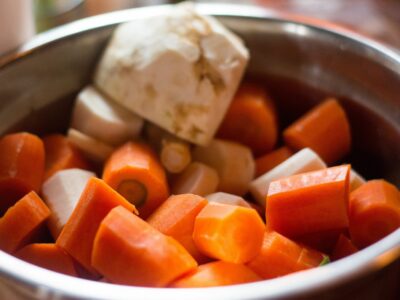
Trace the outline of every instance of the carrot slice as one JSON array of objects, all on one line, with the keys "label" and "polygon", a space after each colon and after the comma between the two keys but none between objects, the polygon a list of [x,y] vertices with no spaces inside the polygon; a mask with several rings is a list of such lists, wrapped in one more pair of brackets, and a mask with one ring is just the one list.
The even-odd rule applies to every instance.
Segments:
[{"label": "carrot slice", "polygon": [[196,217],[193,234],[193,240],[200,251],[208,256],[225,261],[236,263],[244,263],[256,256],[261,247],[265,226],[262,220],[258,214],[254,209],[231,205],[209,202]]},{"label": "carrot slice", "polygon": [[224,139],[232,140],[245,145],[252,149],[254,155],[259,155],[271,151],[277,142],[278,132],[277,115],[272,101],[268,96],[263,88],[257,85],[248,83],[244,83],[239,88],[218,130],[217,136]]},{"label": "carrot slice", "polygon": [[55,244],[30,244],[21,249],[15,253],[15,256],[25,261],[44,268],[57,272],[72,276],[77,276],[77,272],[76,272],[73,259],[65,252]]},{"label": "carrot slice", "polygon": [[60,134],[52,134],[43,137],[42,141],[43,140],[45,152],[45,172],[44,179],[48,178],[58,171],[66,169],[76,168],[81,169],[85,169],[89,170],[90,168],[89,164],[80,152],[80,151],[73,146],[66,137]]},{"label": "carrot slice", "polygon": [[40,232],[40,230],[44,228],[44,224],[46,220],[50,215],[50,211],[44,203],[36,193],[32,191],[26,195],[7,211],[5,215],[0,220],[0,249],[6,252],[12,253],[29,243],[35,240]]},{"label": "carrot slice", "polygon": [[337,260],[348,256],[357,252],[358,250],[350,239],[345,236],[346,235],[341,234],[336,244],[331,256],[332,260]]},{"label": "carrot slice", "polygon": [[294,154],[292,150],[289,148],[285,146],[283,146],[258,158],[255,160],[256,170],[256,177],[258,177],[264,174],[286,160]]},{"label": "carrot slice", "polygon": [[197,261],[204,261],[204,256],[198,251],[194,245],[192,237],[195,219],[198,214],[208,202],[205,198],[191,194],[182,194],[180,195],[172,195],[147,219],[148,223],[161,232],[178,240]]},{"label": "carrot slice", "polygon": [[196,261],[189,254],[176,240],[159,232],[147,223],[122,207],[117,207],[112,210],[104,219],[100,226],[95,238],[92,257],[92,265],[108,280],[113,283],[142,286],[162,287],[167,285],[177,278],[195,269],[197,265]]},{"label": "carrot slice", "polygon": [[286,275],[295,272],[308,269],[319,266],[324,259],[324,255],[317,251],[304,247],[276,232],[272,231],[267,231],[264,235],[263,243],[260,252],[255,258],[248,263],[248,267],[264,279],[270,279]]},{"label": "carrot slice", "polygon": [[168,197],[168,187],[165,172],[152,149],[146,145],[139,143],[129,142],[115,150],[106,163],[104,168],[103,177],[104,181],[137,207],[141,217],[146,218]]},{"label": "carrot slice", "polygon": [[91,256],[94,238],[101,222],[111,209],[120,205],[130,211],[136,211],[134,206],[117,193],[102,180],[92,177],[88,182],[75,208],[56,241],[56,244],[63,249],[75,259],[88,271],[94,275],[98,275],[91,265]]},{"label": "carrot slice", "polygon": [[0,141],[0,216],[4,214],[10,206],[11,206],[18,200],[31,191],[39,192],[43,180],[45,155],[43,143],[41,139],[35,135],[23,132],[4,136]]},{"label": "carrot slice", "polygon": [[345,228],[348,226],[348,195],[350,164],[341,166],[300,174],[274,181],[270,185],[267,197],[266,217],[267,223],[269,228],[291,238],[313,233],[321,232]]},{"label": "carrot slice", "polygon": [[239,284],[252,282],[261,280],[261,278],[245,265],[221,261],[216,261],[205,264],[198,267],[195,272],[189,274],[179,279],[171,284],[170,287],[181,288],[205,287],[222,286]]},{"label": "carrot slice", "polygon": [[336,99],[328,99],[317,106],[284,130],[283,135],[286,144],[292,148],[298,150],[308,147],[312,149],[319,154],[326,163],[330,164],[342,158],[349,153],[351,146],[351,141],[350,126],[344,111]]},{"label": "carrot slice", "polygon": [[399,192],[395,186],[383,180],[373,180],[366,183],[354,191],[350,195],[350,236],[355,245],[359,248],[363,248],[372,244],[394,231],[400,227],[400,196]]}]

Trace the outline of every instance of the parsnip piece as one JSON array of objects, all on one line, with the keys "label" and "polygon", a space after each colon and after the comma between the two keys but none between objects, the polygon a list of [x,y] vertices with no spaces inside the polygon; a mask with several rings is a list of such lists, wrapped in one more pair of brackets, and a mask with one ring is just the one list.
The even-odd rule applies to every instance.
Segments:
[{"label": "parsnip piece", "polygon": [[214,168],[218,173],[220,180],[218,190],[220,191],[237,195],[244,195],[248,190],[249,184],[254,177],[255,169],[255,165],[251,150],[247,147],[237,143],[218,139],[213,139],[209,145],[205,147],[201,146],[196,146],[194,149],[192,154],[193,160],[202,162]]},{"label": "parsnip piece", "polygon": [[366,183],[366,180],[357,172],[353,169],[351,169],[350,174],[350,185],[349,190],[350,192],[356,189],[365,183]]},{"label": "parsnip piece", "polygon": [[171,173],[180,173],[190,164],[191,160],[191,153],[189,144],[187,142],[181,141],[175,139],[171,139],[165,138],[162,142],[162,147],[160,153],[160,158],[161,162],[165,169]]},{"label": "parsnip piece", "polygon": [[137,19],[129,23],[123,24],[118,27],[106,49],[97,69],[94,80],[97,87],[114,100],[137,114],[185,140],[198,144],[205,145],[211,140],[225,113],[242,77],[249,58],[249,53],[240,39],[212,17],[198,15],[192,5],[177,5],[165,14]]},{"label": "parsnip piece", "polygon": [[67,133],[67,137],[71,143],[81,150],[88,158],[96,162],[101,163],[105,161],[111,154],[113,152],[114,148],[81,132],[77,130],[70,128]]},{"label": "parsnip piece", "polygon": [[184,194],[188,193],[195,194],[200,196],[204,196],[211,193],[216,192],[219,180],[218,173],[212,168],[204,164],[197,162],[193,162],[180,174],[173,184],[172,189],[172,194]]},{"label": "parsnip piece", "polygon": [[218,192],[216,193],[210,194],[205,197],[209,202],[215,202],[225,204],[241,206],[245,207],[252,208],[250,204],[241,197],[236,195],[231,194],[222,192]]},{"label": "parsnip piece", "polygon": [[69,169],[63,170],[57,172],[43,183],[42,190],[43,199],[51,211],[51,215],[48,222],[49,229],[54,239],[56,239],[69,218],[85,187],[87,182],[92,177],[96,177],[95,173],[89,171],[78,169]]},{"label": "parsnip piece", "polygon": [[117,146],[125,142],[138,136],[143,126],[143,119],[116,103],[107,98],[92,86],[87,86],[79,93],[76,99],[71,122],[71,127],[107,144]]},{"label": "parsnip piece", "polygon": [[314,151],[309,148],[304,148],[274,168],[263,175],[257,178],[250,183],[250,191],[253,196],[259,204],[265,206],[265,199],[267,195],[269,186],[272,181],[282,178],[305,172],[315,171],[320,169],[327,168],[326,164],[322,160]]}]

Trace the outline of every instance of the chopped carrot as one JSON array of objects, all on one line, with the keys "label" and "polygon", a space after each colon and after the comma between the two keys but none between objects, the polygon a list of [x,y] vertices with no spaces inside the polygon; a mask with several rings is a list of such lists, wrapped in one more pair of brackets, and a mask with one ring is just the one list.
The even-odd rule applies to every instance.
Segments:
[{"label": "chopped carrot", "polygon": [[90,169],[89,164],[77,148],[74,147],[64,135],[58,134],[52,134],[43,137],[42,141],[43,140],[45,152],[45,172],[44,179],[51,177],[55,173],[60,170],[76,168],[81,169]]},{"label": "chopped carrot", "polygon": [[232,140],[250,147],[255,155],[260,155],[272,150],[277,141],[278,135],[277,115],[273,104],[263,88],[257,85],[248,83],[244,83],[239,88],[221,124],[217,134],[218,138]]},{"label": "chopped carrot", "polygon": [[162,233],[172,237],[179,241],[194,258],[198,261],[204,261],[204,257],[196,248],[192,240],[193,231],[195,219],[198,214],[208,202],[205,198],[191,194],[181,194],[179,195],[172,195],[157,209],[153,213],[147,220],[147,222]]},{"label": "chopped carrot", "polygon": [[5,215],[0,220],[0,249],[6,252],[12,253],[29,243],[34,241],[37,237],[37,236],[44,227],[46,219],[50,216],[50,211],[44,203],[36,193],[32,191],[26,195],[7,211]]},{"label": "chopped carrot", "polygon": [[75,208],[56,241],[56,244],[63,249],[75,259],[88,271],[94,275],[97,275],[90,262],[94,238],[101,222],[111,209],[120,205],[130,211],[136,211],[134,206],[117,193],[102,180],[92,177],[88,182]]},{"label": "chopped carrot", "polygon": [[348,225],[348,194],[350,165],[344,165],[342,166],[334,167],[296,175],[274,181],[270,184],[267,197],[266,218],[268,227],[290,238],[294,238],[313,233],[346,228]]},{"label": "chopped carrot", "polygon": [[349,123],[342,107],[336,99],[328,99],[317,106],[310,111],[284,130],[283,135],[286,144],[290,147],[297,150],[307,147],[312,149],[319,154],[326,163],[330,164],[342,158],[349,153],[351,146],[351,136]]},{"label": "chopped carrot", "polygon": [[4,214],[10,206],[11,206],[18,200],[31,191],[39,192],[43,178],[45,162],[45,155],[43,143],[41,139],[35,135],[23,132],[4,136],[0,141],[0,216]]},{"label": "chopped carrot", "polygon": [[331,253],[335,246],[340,235],[346,232],[348,228],[341,228],[339,229],[335,229],[316,232],[305,234],[300,236],[296,236],[295,240],[305,245],[322,252],[327,253]]},{"label": "chopped carrot", "polygon": [[73,259],[65,252],[55,244],[30,244],[21,249],[15,253],[15,256],[25,261],[47,269],[57,272],[72,276],[77,276]]},{"label": "chopped carrot", "polygon": [[400,227],[400,194],[395,186],[383,180],[373,180],[366,183],[354,191],[350,195],[350,235],[352,240],[357,247],[361,249],[374,243],[394,231]]},{"label": "chopped carrot", "polygon": [[221,286],[232,285],[252,282],[261,280],[261,278],[245,265],[221,261],[215,261],[217,262],[212,262],[199,266],[196,271],[185,276],[172,283],[169,287],[182,288],[206,287]]},{"label": "chopped carrot", "polygon": [[295,272],[308,269],[319,266],[323,261],[325,257],[322,253],[303,246],[293,241],[274,231],[267,231],[264,236],[263,242],[260,253],[246,265],[264,279],[270,279],[286,275]]},{"label": "chopped carrot", "polygon": [[103,180],[138,208],[141,217],[146,218],[168,197],[168,187],[165,172],[152,149],[144,144],[133,142],[128,142],[113,152],[105,165],[103,173]]},{"label": "chopped carrot", "polygon": [[358,250],[350,239],[345,236],[346,235],[341,234],[336,244],[331,256],[332,260],[337,260],[348,256],[357,252]]},{"label": "chopped carrot", "polygon": [[197,263],[183,247],[174,239],[161,233],[140,218],[131,213],[122,207],[116,207],[104,218],[96,235],[94,243],[92,258],[92,265],[108,280],[114,283],[141,286],[162,287],[167,285],[179,277],[193,270],[197,267]]},{"label": "chopped carrot", "polygon": [[256,175],[254,176],[258,177],[264,174],[286,160],[294,154],[292,150],[286,146],[282,146],[284,147],[279,148],[260,157],[255,160],[256,170]]},{"label": "chopped carrot", "polygon": [[193,239],[196,245],[201,252],[208,256],[225,261],[236,263],[244,263],[252,259],[259,252],[262,242],[265,226],[262,220],[258,214],[254,209],[231,205],[209,202],[196,217],[193,234]]}]

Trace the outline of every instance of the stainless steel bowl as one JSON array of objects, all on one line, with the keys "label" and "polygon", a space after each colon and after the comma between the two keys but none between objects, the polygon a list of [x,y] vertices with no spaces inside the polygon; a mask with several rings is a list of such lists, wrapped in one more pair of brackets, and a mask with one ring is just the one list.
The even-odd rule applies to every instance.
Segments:
[{"label": "stainless steel bowl", "polygon": [[[369,39],[332,25],[309,19],[285,15],[277,15],[260,8],[220,4],[202,4],[197,7],[203,13],[217,16],[228,26],[242,36],[250,49],[252,57],[248,75],[263,81],[278,103],[282,127],[327,95],[336,95],[345,107],[351,122],[353,134],[353,155],[348,158],[360,172],[372,178],[382,177],[400,185],[400,54]],[[400,294],[400,229],[379,242],[352,256],[320,268],[272,280],[234,286],[203,289],[161,289],[121,286],[88,281],[62,275],[33,266],[0,251],[0,299],[24,298],[51,299],[259,299],[293,298],[300,299],[396,299]],[[29,130],[40,133],[64,130],[68,123],[73,97],[79,89],[90,81],[95,64],[115,25],[125,21],[150,15],[156,15],[170,8],[166,5],[118,12],[82,20],[41,35],[26,45],[14,56],[0,63],[0,133],[15,130]]]}]

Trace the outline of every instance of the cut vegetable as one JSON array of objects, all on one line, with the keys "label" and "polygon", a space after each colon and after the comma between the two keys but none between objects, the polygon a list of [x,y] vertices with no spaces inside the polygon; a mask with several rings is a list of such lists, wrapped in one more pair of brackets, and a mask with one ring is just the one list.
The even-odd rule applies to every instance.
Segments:
[{"label": "cut vegetable", "polygon": [[263,243],[259,254],[252,260],[248,263],[248,267],[264,279],[270,279],[286,275],[295,272],[320,266],[326,256],[319,252],[302,246],[274,231],[267,231],[264,235]]},{"label": "cut vegetable", "polygon": [[285,178],[271,182],[267,196],[266,219],[269,228],[278,232],[290,238],[295,238],[308,234],[327,231],[345,229],[348,225],[348,197],[350,165],[345,165],[312,172],[304,173]]},{"label": "cut vegetable", "polygon": [[67,136],[70,142],[83,152],[86,156],[88,158],[93,161],[97,163],[103,163],[111,154],[114,150],[113,147],[87,135],[77,130],[70,128],[68,131]]},{"label": "cut vegetable", "polygon": [[0,249],[6,252],[12,253],[29,243],[34,242],[44,227],[45,221],[50,215],[50,211],[36,193],[32,191],[26,195],[7,211],[5,215],[0,220]]},{"label": "cut vegetable", "polygon": [[160,158],[161,162],[165,169],[171,173],[180,173],[190,164],[191,160],[191,152],[189,144],[185,142],[175,139],[168,139],[164,138],[162,142],[162,147],[160,153]]},{"label": "cut vegetable", "polygon": [[195,269],[197,265],[196,261],[189,254],[177,241],[159,232],[143,220],[121,207],[117,207],[110,212],[105,218],[101,224],[96,236],[94,243],[92,259],[92,265],[108,280],[114,283],[141,286],[162,287],[167,285],[179,277]]},{"label": "cut vegetable", "polygon": [[106,163],[103,172],[103,180],[128,200],[136,206],[139,211],[142,218],[147,218],[161,203],[167,199],[169,192],[165,172],[155,154],[150,147],[144,144],[136,142],[129,142],[114,151]]},{"label": "cut vegetable", "polygon": [[256,177],[258,177],[273,169],[275,167],[283,162],[292,156],[294,153],[291,149],[285,146],[279,148],[260,157],[255,160],[256,170]]},{"label": "cut vegetable", "polygon": [[117,206],[122,206],[130,212],[136,211],[135,207],[112,189],[102,180],[92,177],[88,182],[71,216],[58,237],[56,244],[63,249],[81,264],[88,271],[94,275],[98,275],[91,265],[91,256],[95,235],[103,218],[108,214],[111,209]]},{"label": "cut vegetable", "polygon": [[66,170],[59,171],[52,176],[43,184],[42,189],[43,200],[45,201],[51,211],[51,215],[48,221],[48,226],[54,239],[57,239],[62,229],[71,215],[89,179],[96,176],[93,172],[77,169],[68,169]]},{"label": "cut vegetable", "polygon": [[265,225],[258,214],[254,209],[237,206],[209,202],[196,217],[193,235],[193,240],[200,251],[210,257],[233,263],[245,263],[255,257],[260,250],[265,229]]},{"label": "cut vegetable", "polygon": [[196,161],[202,162],[214,168],[218,173],[220,181],[219,182],[218,190],[224,192],[239,195],[243,195],[248,191],[249,183],[254,178],[255,167],[254,160],[250,149],[247,147],[237,143],[217,139],[213,139],[209,145],[205,147],[199,146],[195,147],[193,154],[193,159]]},{"label": "cut vegetable", "polygon": [[241,197],[236,195],[231,194],[222,192],[218,192],[216,193],[210,194],[206,196],[206,198],[209,202],[213,202],[225,204],[242,206],[243,207],[252,208],[250,204]]},{"label": "cut vegetable", "polygon": [[337,260],[348,256],[353,254],[357,252],[358,250],[355,246],[351,240],[344,235],[340,235],[331,256],[333,260]]},{"label": "cut vegetable", "polygon": [[278,132],[277,115],[273,104],[262,87],[255,84],[243,83],[239,88],[226,114],[224,119],[219,128],[217,135],[219,138],[231,140],[247,146],[251,149],[256,156],[263,154],[272,150],[277,142]]},{"label": "cut vegetable", "polygon": [[239,284],[252,282],[260,280],[262,279],[250,269],[244,265],[231,263],[230,262],[216,261],[217,262],[212,262],[199,266],[196,271],[185,276],[172,283],[171,287],[178,288],[186,288],[205,287],[222,286]]},{"label": "cut vegetable", "polygon": [[60,248],[54,244],[30,244],[21,249],[15,253],[15,256],[25,261],[46,269],[72,276],[78,276],[75,268],[73,259],[65,252]]},{"label": "cut vegetable", "polygon": [[106,144],[117,146],[137,137],[143,126],[143,119],[116,103],[109,99],[92,86],[87,86],[79,93],[76,99],[71,122],[71,127]]},{"label": "cut vegetable", "polygon": [[353,169],[351,169],[350,174],[350,187],[349,189],[351,193],[353,191],[362,185],[366,183],[366,180],[357,172]]},{"label": "cut vegetable", "polygon": [[23,132],[22,133],[8,134],[0,139],[0,217],[6,212],[8,208],[15,204],[15,202],[31,191],[39,192],[43,180],[45,164],[45,155],[43,143],[41,139],[35,135]]},{"label": "cut vegetable", "polygon": [[394,231],[400,227],[400,194],[395,186],[383,180],[373,180],[366,183],[354,191],[350,195],[350,232],[351,238],[355,245],[361,249],[374,243]]},{"label": "cut vegetable", "polygon": [[250,183],[250,191],[253,196],[257,202],[261,205],[265,207],[265,201],[268,191],[270,185],[272,181],[297,174],[307,172],[313,171],[326,168],[325,164],[317,154],[309,148],[306,148],[291,156],[291,157],[260,177],[257,178]]},{"label": "cut vegetable", "polygon": [[175,179],[172,186],[172,190],[173,194],[184,194],[189,193],[204,196],[208,194],[216,191],[219,183],[219,177],[217,172],[212,168],[202,163],[197,162],[193,162]]},{"label": "cut vegetable", "polygon": [[292,148],[298,150],[308,147],[314,150],[328,165],[342,158],[349,153],[351,146],[351,141],[350,126],[345,113],[343,109],[336,99],[329,99],[314,108],[291,125],[282,133],[286,144]]}]

